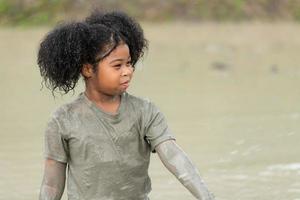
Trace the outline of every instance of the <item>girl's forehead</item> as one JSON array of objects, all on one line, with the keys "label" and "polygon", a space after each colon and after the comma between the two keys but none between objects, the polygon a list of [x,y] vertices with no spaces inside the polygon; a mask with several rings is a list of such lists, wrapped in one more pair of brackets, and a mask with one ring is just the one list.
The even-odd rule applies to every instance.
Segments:
[{"label": "girl's forehead", "polygon": [[125,43],[123,43],[119,45],[105,58],[108,60],[112,60],[117,58],[128,59],[129,56],[130,58],[130,54],[128,45]]}]

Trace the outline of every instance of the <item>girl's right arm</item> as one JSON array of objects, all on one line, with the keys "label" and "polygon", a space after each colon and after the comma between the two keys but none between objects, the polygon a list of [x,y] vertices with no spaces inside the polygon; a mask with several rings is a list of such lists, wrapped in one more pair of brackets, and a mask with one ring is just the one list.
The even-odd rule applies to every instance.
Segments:
[{"label": "girl's right arm", "polygon": [[45,162],[44,176],[43,179],[40,191],[39,200],[60,200],[64,190],[65,184],[66,172],[66,168],[67,164],[50,159],[46,159]]}]

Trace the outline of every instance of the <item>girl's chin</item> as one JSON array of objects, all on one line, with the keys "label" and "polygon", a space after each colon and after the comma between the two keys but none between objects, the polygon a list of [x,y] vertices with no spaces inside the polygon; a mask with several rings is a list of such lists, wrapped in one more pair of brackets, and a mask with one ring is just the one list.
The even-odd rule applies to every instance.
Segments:
[{"label": "girl's chin", "polygon": [[123,84],[122,86],[121,84],[120,90],[122,91],[126,91],[129,86],[128,84]]}]

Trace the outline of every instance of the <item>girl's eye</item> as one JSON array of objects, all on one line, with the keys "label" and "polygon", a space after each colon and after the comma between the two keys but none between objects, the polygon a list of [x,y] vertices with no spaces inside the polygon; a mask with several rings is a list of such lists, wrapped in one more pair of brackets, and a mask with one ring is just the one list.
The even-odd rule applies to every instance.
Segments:
[{"label": "girl's eye", "polygon": [[116,64],[118,65],[114,65],[115,68],[121,68],[121,64]]},{"label": "girl's eye", "polygon": [[125,64],[128,66],[132,67],[132,63],[133,62],[129,61]]}]

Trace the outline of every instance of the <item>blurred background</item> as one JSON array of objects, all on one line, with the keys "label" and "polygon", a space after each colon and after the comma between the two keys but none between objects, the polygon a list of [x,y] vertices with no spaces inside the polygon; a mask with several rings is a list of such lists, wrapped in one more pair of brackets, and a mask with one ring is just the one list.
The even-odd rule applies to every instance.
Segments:
[{"label": "blurred background", "polygon": [[[126,1],[110,0],[93,0],[89,1],[77,0],[0,0],[0,85],[1,89],[0,108],[0,200],[37,200],[43,173],[43,136],[46,124],[52,111],[60,105],[73,99],[84,89],[80,80],[75,92],[63,96],[58,93],[54,99],[49,90],[41,85],[41,79],[36,61],[38,47],[44,35],[58,22],[65,20],[81,20],[95,8],[107,10],[121,9],[139,20],[149,41],[149,49],[144,58],[138,64],[129,92],[134,95],[149,98],[156,103],[166,116],[170,126],[176,136],[178,144],[183,148],[199,169],[201,175],[218,200],[300,200],[300,88],[300,36],[300,0],[175,0],[171,1],[155,0],[130,0]],[[163,166],[156,154],[152,154],[150,169],[153,190],[150,195],[151,200],[185,200],[194,199],[191,195]]]},{"label": "blurred background", "polygon": [[25,25],[42,25],[56,22],[60,20],[73,19],[80,19],[88,14],[92,8],[100,8],[108,10],[115,9],[120,9],[129,13],[133,16],[141,20],[142,19],[149,21],[172,21],[176,20],[193,21],[197,22],[202,21],[233,21],[235,22],[249,20],[265,20],[263,21],[285,20],[300,21],[300,0],[258,0],[254,1],[250,0],[176,0],[169,1],[161,0],[130,0],[126,1],[110,0],[92,0],[88,1],[80,0],[0,0],[0,21],[2,24]]}]

